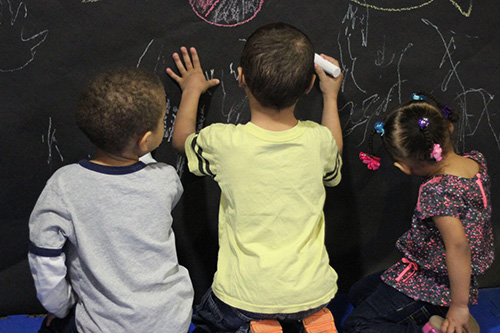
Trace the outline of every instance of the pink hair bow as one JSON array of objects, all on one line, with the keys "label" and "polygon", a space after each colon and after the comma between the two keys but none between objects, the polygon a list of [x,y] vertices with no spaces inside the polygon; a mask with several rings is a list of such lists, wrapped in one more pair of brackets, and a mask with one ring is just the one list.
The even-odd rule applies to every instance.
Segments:
[{"label": "pink hair bow", "polygon": [[433,149],[430,155],[430,157],[435,159],[438,162],[442,160],[442,155],[441,157],[442,151],[442,149],[439,144],[434,144]]},{"label": "pink hair bow", "polygon": [[363,163],[367,164],[368,169],[372,170],[376,170],[379,168],[380,164],[380,158],[373,155],[360,152],[359,155],[359,157]]}]

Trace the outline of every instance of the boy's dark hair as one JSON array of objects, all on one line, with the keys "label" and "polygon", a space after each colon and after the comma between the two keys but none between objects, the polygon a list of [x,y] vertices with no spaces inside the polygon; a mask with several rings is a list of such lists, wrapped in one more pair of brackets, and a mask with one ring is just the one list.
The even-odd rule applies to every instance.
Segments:
[{"label": "boy's dark hair", "polygon": [[155,129],[164,111],[165,95],[162,83],[157,76],[143,69],[131,67],[132,68],[121,68],[105,72],[91,79],[80,95],[76,112],[76,121],[78,126],[90,140],[93,144],[104,151],[111,153],[121,153],[130,144],[132,140],[147,132]]},{"label": "boy's dark hair", "polygon": [[292,105],[303,95],[310,84],[314,73],[314,49],[311,41],[305,34],[296,28],[284,23],[273,23],[257,29],[248,39],[243,49],[240,61],[246,84],[253,95],[261,105],[281,109]]},{"label": "boy's dark hair", "polygon": [[[406,160],[435,162],[430,153],[434,144],[439,144],[442,150],[443,155],[447,153],[449,149],[453,149],[452,132],[450,125],[458,120],[458,116],[447,106],[442,105],[433,97],[429,94],[419,93],[414,96],[422,96],[423,100],[412,100],[398,107],[388,115],[385,121],[383,138],[384,146],[391,157],[397,161],[402,161]],[[419,126],[419,121],[425,117],[428,119],[428,126]]]}]

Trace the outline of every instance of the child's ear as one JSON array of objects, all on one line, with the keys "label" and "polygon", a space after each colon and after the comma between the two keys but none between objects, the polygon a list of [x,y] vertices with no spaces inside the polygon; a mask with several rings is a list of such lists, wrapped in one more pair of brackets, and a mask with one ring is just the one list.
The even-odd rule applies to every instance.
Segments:
[{"label": "child's ear", "polygon": [[307,89],[306,88],[305,94],[308,94],[310,92],[314,85],[316,78],[316,74],[313,74],[313,76],[311,80],[311,82]]},{"label": "child's ear", "polygon": [[242,72],[242,67],[239,67],[237,68],[238,72],[238,77],[239,87],[245,87],[245,85],[246,85],[244,76]]},{"label": "child's ear", "polygon": [[411,175],[411,168],[403,162],[395,162],[394,165],[396,167],[401,170],[401,171],[407,175]]},{"label": "child's ear", "polygon": [[142,153],[146,153],[152,150],[150,149],[149,144],[150,144],[152,137],[152,131],[148,131],[141,136],[139,138],[137,141],[137,147],[140,151]]}]

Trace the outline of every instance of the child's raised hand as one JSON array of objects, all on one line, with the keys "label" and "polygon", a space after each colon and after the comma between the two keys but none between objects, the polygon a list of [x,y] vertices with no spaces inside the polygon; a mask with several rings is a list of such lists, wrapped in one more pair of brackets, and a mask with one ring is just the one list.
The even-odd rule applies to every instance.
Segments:
[{"label": "child's raised hand", "polygon": [[[315,70],[318,77],[320,81],[320,88],[323,94],[323,95],[330,96],[337,98],[341,85],[343,78],[342,72],[338,77],[335,78],[329,75],[317,64],[315,64]],[[324,59],[329,61],[336,65],[336,66],[340,67],[338,61],[335,59],[326,55],[322,54],[320,56]]]},{"label": "child's raised hand", "polygon": [[191,57],[186,47],[181,47],[180,52],[181,50],[182,60],[178,53],[173,53],[173,58],[180,75],[177,75],[172,69],[168,68],[166,70],[167,74],[178,83],[183,92],[188,91],[201,94],[200,95],[210,88],[219,84],[219,80],[215,79],[207,80],[204,75],[196,49],[193,47],[190,48]]}]

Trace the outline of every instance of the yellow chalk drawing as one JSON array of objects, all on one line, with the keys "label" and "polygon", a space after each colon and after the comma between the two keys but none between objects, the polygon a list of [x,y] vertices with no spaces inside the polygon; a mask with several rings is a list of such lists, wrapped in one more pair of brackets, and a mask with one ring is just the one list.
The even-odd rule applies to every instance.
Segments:
[{"label": "yellow chalk drawing", "polygon": [[[435,0],[430,0],[422,3],[411,6],[394,8],[388,7],[382,7],[368,3],[367,1],[357,0],[350,0],[353,2],[362,6],[377,10],[384,11],[396,12],[407,11],[418,9],[431,4]],[[455,0],[449,0],[459,11],[463,16],[468,17],[471,15],[472,9],[472,0],[470,0],[469,7],[466,12]]]}]

